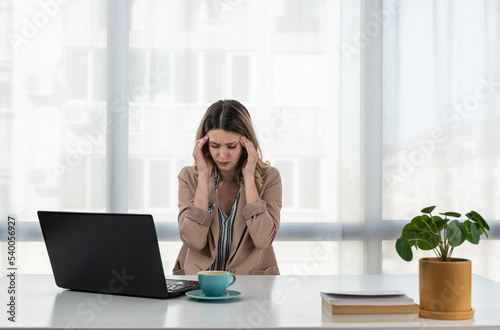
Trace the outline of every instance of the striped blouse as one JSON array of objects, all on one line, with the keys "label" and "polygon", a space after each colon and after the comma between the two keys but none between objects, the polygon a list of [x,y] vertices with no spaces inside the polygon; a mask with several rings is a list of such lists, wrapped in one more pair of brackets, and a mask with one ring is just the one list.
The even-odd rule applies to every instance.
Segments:
[{"label": "striped blouse", "polygon": [[[216,257],[213,263],[209,268],[209,270],[226,270],[226,264],[228,260],[231,247],[233,230],[233,225],[234,219],[240,196],[241,190],[241,184],[236,198],[231,208],[231,211],[229,215],[226,215],[219,206],[218,210],[220,231]],[[215,188],[217,200],[217,205],[219,205],[217,188],[219,180],[219,174],[217,170],[215,172]]]}]

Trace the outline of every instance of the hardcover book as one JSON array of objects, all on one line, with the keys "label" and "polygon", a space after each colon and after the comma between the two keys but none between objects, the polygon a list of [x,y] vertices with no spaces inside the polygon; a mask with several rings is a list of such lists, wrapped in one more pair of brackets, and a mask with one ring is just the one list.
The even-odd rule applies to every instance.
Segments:
[{"label": "hardcover book", "polygon": [[392,291],[363,291],[349,292],[345,291],[327,292],[321,292],[322,305],[332,314],[397,314],[401,313],[410,314],[414,313],[418,315],[419,307],[411,297],[407,296],[404,292],[390,290]]}]

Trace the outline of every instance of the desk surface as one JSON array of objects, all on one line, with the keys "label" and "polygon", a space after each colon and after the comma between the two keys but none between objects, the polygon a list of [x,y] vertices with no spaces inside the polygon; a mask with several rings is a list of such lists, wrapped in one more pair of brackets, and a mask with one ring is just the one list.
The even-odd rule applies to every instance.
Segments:
[{"label": "desk surface", "polygon": [[[0,279],[0,298],[2,305],[0,328],[121,328],[216,329],[237,329],[246,328],[269,329],[323,329],[330,328],[387,329],[457,329],[500,329],[500,308],[495,297],[500,297],[500,284],[479,276],[473,276],[473,291],[472,304],[476,311],[474,319],[455,321],[429,320],[421,318],[417,321],[404,323],[333,323],[322,315],[320,291],[332,290],[402,289],[418,303],[418,275],[387,275],[295,276],[238,276],[237,281],[231,288],[242,293],[240,297],[226,301],[207,302],[193,299],[186,296],[164,300],[84,293],[63,290],[55,286],[52,275],[18,275],[16,287],[18,294],[16,298],[16,323],[8,321],[7,290],[8,284],[6,276]],[[188,276],[182,278],[195,278]]]}]

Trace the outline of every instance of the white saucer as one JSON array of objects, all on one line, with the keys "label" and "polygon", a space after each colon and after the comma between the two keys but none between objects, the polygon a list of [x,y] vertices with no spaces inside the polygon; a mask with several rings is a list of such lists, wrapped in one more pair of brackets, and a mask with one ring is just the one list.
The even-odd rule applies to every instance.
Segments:
[{"label": "white saucer", "polygon": [[187,296],[192,298],[206,300],[225,300],[235,298],[241,296],[241,293],[237,291],[231,290],[227,290],[220,296],[206,296],[203,292],[202,290],[193,290],[186,293]]}]

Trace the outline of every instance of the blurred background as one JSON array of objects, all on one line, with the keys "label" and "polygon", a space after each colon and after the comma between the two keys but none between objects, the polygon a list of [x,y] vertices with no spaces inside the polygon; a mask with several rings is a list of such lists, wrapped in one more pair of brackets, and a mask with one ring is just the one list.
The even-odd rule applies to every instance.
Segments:
[{"label": "blurred background", "polygon": [[108,102],[128,105],[128,158],[124,166],[127,212],[153,214],[157,226],[165,272],[169,275],[181,244],[177,231],[177,174],[183,166],[191,165],[196,130],[207,106],[220,99],[237,99],[249,109],[263,150],[264,158],[280,170],[283,182],[283,203],[280,232],[274,244],[281,274],[330,274],[417,273],[417,258],[432,255],[421,251],[410,264],[401,260],[393,248],[403,226],[426,206],[437,205],[436,212],[477,210],[491,225],[490,239],[483,239],[477,247],[467,243],[455,250],[454,256],[473,259],[473,272],[498,281],[500,261],[489,252],[500,249],[500,149],[500,62],[500,4],[496,1],[462,1],[219,0],[130,0],[128,26],[128,91],[110,101],[107,91],[115,82],[108,80],[108,26],[113,18],[106,1],[96,0],[0,0],[0,233],[2,276],[7,268],[7,218],[16,218],[19,273],[52,273],[36,216],[36,210],[106,212],[111,192],[107,187],[108,164],[107,132],[114,129],[107,120]]}]

